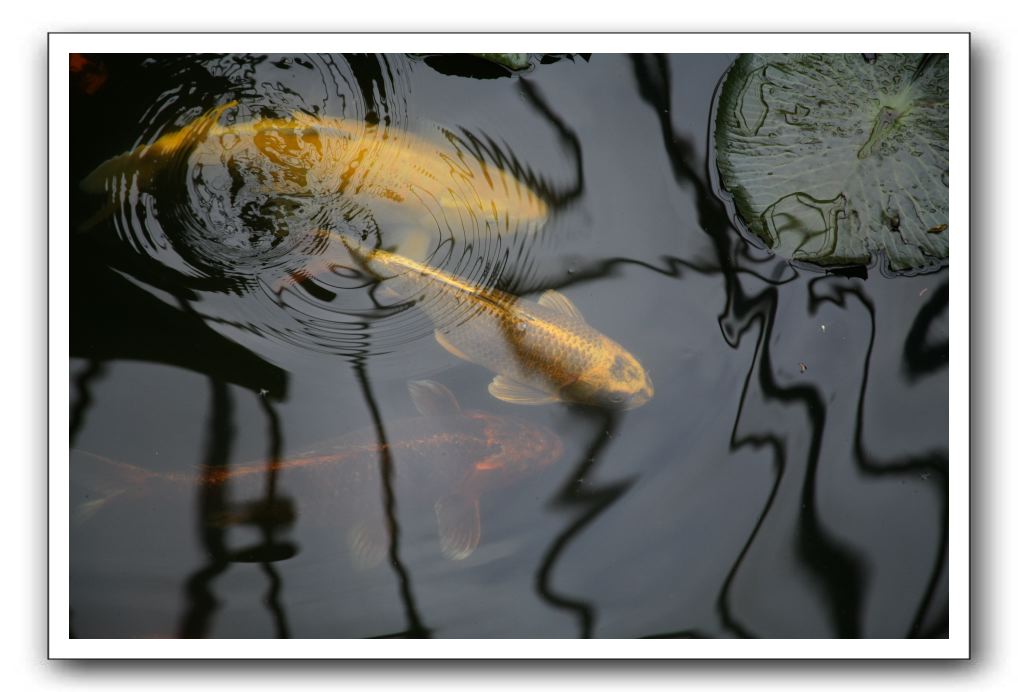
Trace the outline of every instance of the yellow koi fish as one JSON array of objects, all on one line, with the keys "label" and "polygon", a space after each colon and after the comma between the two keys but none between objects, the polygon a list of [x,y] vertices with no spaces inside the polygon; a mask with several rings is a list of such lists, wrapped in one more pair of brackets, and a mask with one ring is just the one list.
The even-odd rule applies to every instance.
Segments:
[{"label": "yellow koi fish", "polygon": [[225,124],[220,122],[225,114],[239,104],[233,100],[210,111],[180,129],[161,136],[153,142],[107,160],[88,175],[80,184],[84,191],[98,194],[112,189],[111,182],[126,177],[144,190],[173,162],[189,156],[191,166],[219,166],[227,168],[232,176],[243,170],[245,179],[257,181],[267,194],[301,197],[335,195],[374,210],[407,215],[416,227],[439,216],[454,217],[461,227],[464,215],[503,231],[531,228],[545,220],[550,210],[537,192],[506,170],[478,159],[455,144],[455,137],[449,134],[439,143],[396,128],[379,127],[360,121],[294,112],[287,118],[263,118]]},{"label": "yellow koi fish", "polygon": [[435,336],[439,344],[455,357],[486,367],[497,375],[487,388],[493,397],[509,403],[535,405],[563,401],[615,409],[631,409],[647,403],[653,397],[654,388],[644,366],[623,347],[589,325],[574,304],[558,291],[545,291],[536,303],[492,288],[475,285],[426,264],[384,250],[359,248],[345,235],[339,236],[359,264],[402,297],[415,299],[436,326]]}]

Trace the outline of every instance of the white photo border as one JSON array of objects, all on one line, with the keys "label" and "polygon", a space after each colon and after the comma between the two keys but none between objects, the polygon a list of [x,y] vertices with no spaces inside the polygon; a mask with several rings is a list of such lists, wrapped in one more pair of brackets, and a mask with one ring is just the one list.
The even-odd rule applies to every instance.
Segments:
[{"label": "white photo border", "polygon": [[[50,33],[49,38],[49,299],[49,635],[50,659],[752,659],[964,659],[970,656],[970,317],[970,209],[970,35],[964,33],[286,33]],[[483,640],[346,640],[338,647],[334,640],[166,640],[69,638],[69,542],[68,538],[69,388],[67,374],[69,347],[69,260],[67,244],[59,241],[69,230],[68,172],[69,168],[69,90],[68,53],[166,53],[335,52],[339,46],[346,52],[489,52],[502,46],[516,52],[648,53],[793,52],[905,52],[950,54],[950,157],[949,224],[951,228],[952,303],[949,330],[952,366],[949,371],[949,548],[948,568],[950,637],[946,639],[574,640],[501,640],[498,648]]]}]

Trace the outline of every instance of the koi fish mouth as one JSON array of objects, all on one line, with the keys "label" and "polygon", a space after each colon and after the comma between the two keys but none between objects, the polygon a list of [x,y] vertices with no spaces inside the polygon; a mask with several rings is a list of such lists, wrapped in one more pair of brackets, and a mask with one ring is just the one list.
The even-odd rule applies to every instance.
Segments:
[{"label": "koi fish mouth", "polygon": [[624,407],[627,410],[633,409],[642,406],[650,401],[654,394],[654,387],[649,375],[644,375],[645,382],[644,387],[633,395],[629,400]]},{"label": "koi fish mouth", "polygon": [[649,377],[644,372],[643,379],[643,386],[631,394],[623,390],[618,390],[606,392],[600,392],[591,397],[590,403],[616,410],[629,410],[637,408],[649,402],[654,394],[653,385]]}]

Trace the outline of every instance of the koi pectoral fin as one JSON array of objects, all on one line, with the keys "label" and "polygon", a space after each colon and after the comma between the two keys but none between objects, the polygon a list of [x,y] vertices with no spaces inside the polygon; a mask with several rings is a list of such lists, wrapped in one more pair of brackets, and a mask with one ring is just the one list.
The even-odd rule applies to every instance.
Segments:
[{"label": "koi pectoral fin", "polygon": [[448,352],[459,359],[469,362],[473,360],[451,343],[446,335],[436,329],[434,333],[437,342]]},{"label": "koi pectoral fin", "polygon": [[488,387],[489,393],[495,398],[508,403],[523,405],[540,405],[557,402],[562,400],[554,394],[542,391],[506,377],[501,375],[495,377]]},{"label": "koi pectoral fin", "polygon": [[454,560],[463,560],[470,556],[478,546],[481,536],[480,513],[478,499],[456,494],[441,498],[435,505],[435,509],[442,553],[448,558]]},{"label": "koi pectoral fin", "polygon": [[377,296],[388,301],[398,301],[401,297],[398,291],[383,282],[384,283],[377,284]]},{"label": "koi pectoral fin", "polygon": [[440,383],[430,380],[412,380],[407,383],[409,393],[417,411],[423,416],[455,415],[462,411],[456,398],[450,390]]}]

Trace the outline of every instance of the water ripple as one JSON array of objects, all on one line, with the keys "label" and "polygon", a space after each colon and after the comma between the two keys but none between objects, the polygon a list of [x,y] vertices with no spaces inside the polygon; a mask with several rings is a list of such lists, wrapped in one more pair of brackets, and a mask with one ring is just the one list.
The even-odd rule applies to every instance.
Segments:
[{"label": "water ripple", "polygon": [[159,95],[143,113],[132,148],[100,165],[81,185],[86,192],[105,192],[108,204],[85,225],[110,222],[120,240],[139,256],[174,271],[182,286],[205,298],[199,310],[212,324],[229,323],[278,343],[320,353],[349,356],[393,352],[431,333],[437,325],[404,302],[386,301],[353,262],[340,239],[345,235],[404,251],[476,284],[504,287],[524,284],[535,270],[531,254],[558,199],[551,186],[514,153],[510,145],[479,132],[432,123],[409,109],[413,63],[401,56],[248,55],[244,56],[192,56],[150,62],[153,79],[177,85]]}]

